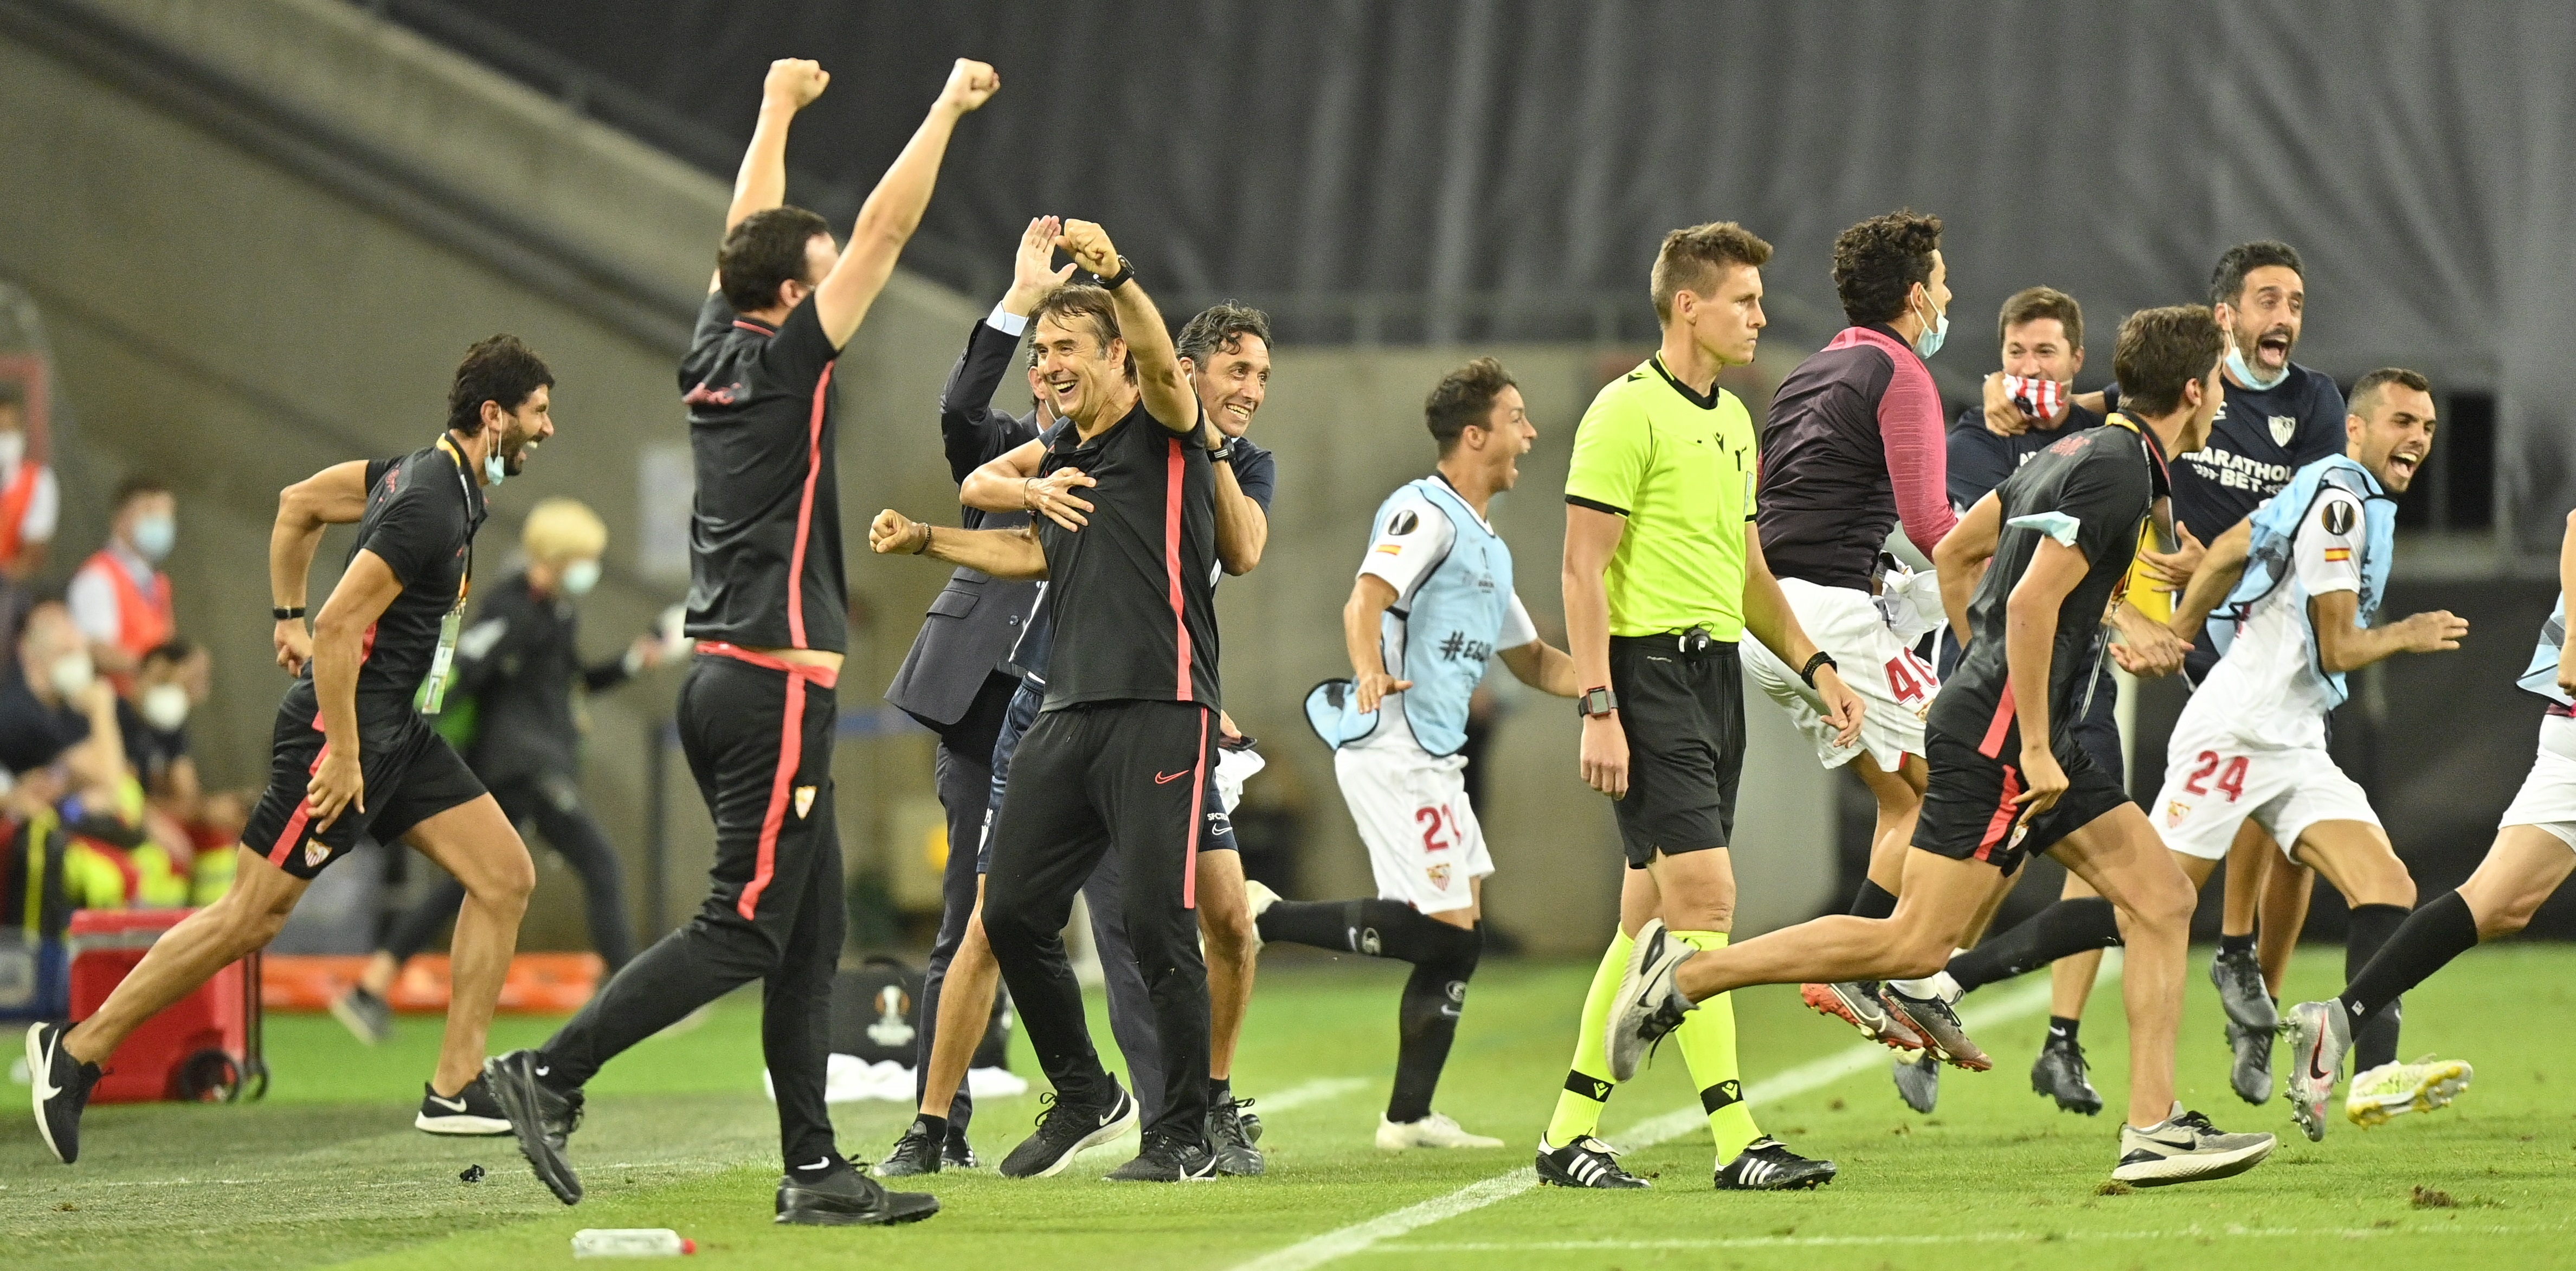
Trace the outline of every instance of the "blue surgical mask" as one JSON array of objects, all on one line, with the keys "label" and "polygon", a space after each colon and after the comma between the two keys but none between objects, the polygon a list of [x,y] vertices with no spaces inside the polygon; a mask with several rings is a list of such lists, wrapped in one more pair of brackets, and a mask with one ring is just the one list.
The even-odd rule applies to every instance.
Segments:
[{"label": "blue surgical mask", "polygon": [[488,485],[496,487],[504,482],[508,475],[505,460],[497,445],[488,453],[484,461],[484,468]]},{"label": "blue surgical mask", "polygon": [[2286,363],[2282,369],[2267,378],[2257,373],[2243,358],[2237,348],[2231,347],[2225,357],[2227,371],[2234,380],[2254,391],[2267,391],[2280,385],[2288,377],[2289,369]]},{"label": "blue surgical mask", "polygon": [[1946,312],[1936,312],[1933,322],[1926,324],[1917,341],[1917,351],[1922,358],[1928,359],[1936,354],[1945,340],[1948,324]]},{"label": "blue surgical mask", "polygon": [[155,515],[137,519],[132,532],[132,546],[148,560],[157,563],[167,558],[175,543],[175,523],[172,517]]},{"label": "blue surgical mask", "polygon": [[595,559],[585,559],[572,562],[566,566],[562,574],[563,587],[568,596],[579,597],[585,595],[595,587],[601,577],[601,563]]}]

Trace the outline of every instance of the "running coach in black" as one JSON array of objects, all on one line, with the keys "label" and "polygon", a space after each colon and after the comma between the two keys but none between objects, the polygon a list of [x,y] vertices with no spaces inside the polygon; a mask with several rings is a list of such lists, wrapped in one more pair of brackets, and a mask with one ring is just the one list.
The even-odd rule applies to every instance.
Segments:
[{"label": "running coach in black", "polygon": [[1218,737],[1217,637],[1211,581],[1218,569],[1212,466],[1200,406],[1158,312],[1097,224],[1067,223],[1062,245],[1104,285],[1059,288],[1032,316],[1040,373],[1058,416],[1072,422],[1045,456],[1044,472],[1076,467],[1093,478],[1087,527],[1077,532],[1044,518],[1028,531],[938,531],[887,510],[870,529],[874,550],[924,552],[1001,577],[1049,577],[1054,639],[1043,711],[1014,754],[1002,806],[992,828],[984,930],[1057,1098],[1037,1130],[1001,1164],[1006,1177],[1052,1176],[1081,1149],[1111,1140],[1137,1118],[1135,1101],[1100,1064],[1060,938],[1073,898],[1105,852],[1117,855],[1129,941],[1152,1002],[1167,1089],[1137,1157],[1111,1178],[1161,1182],[1213,1177],[1217,1166],[1205,1133],[1207,1086],[1181,1077],[1208,1071],[1210,1010],[1196,919],[1196,841]]},{"label": "running coach in black", "polygon": [[[269,784],[244,828],[231,890],[163,935],[93,1015],[74,1027],[39,1023],[27,1037],[38,1127],[61,1161],[77,1159],[79,1116],[102,1062],[138,1026],[275,936],[315,875],[365,836],[408,843],[451,873],[466,889],[452,944],[452,999],[430,1095],[459,1100],[479,1075],[489,1025],[535,875],[527,851],[494,799],[423,715],[437,713],[471,586],[474,538],[485,517],[484,487],[511,476],[554,430],[550,412],[552,375],[541,359],[514,336],[500,335],[472,346],[456,373],[448,397],[447,428],[433,444],[401,457],[336,464],[282,491],[269,559],[277,664],[298,677],[278,708]],[[308,634],[305,625],[306,578],[325,527],[356,522],[359,530],[342,574]]]},{"label": "running coach in black", "polygon": [[938,1209],[931,1196],[886,1193],[838,1154],[824,1097],[832,978],[843,941],[842,878],[830,776],[838,678],[848,637],[836,474],[837,425],[830,388],[836,359],[877,296],[925,209],[955,123],[998,90],[992,67],[960,59],[931,111],[860,210],[848,246],[836,253],[823,219],[783,205],[785,137],[794,114],[824,91],[829,76],[813,61],[780,60],[767,72],[759,121],[736,184],[716,279],[679,374],[696,471],[687,634],[701,642],[677,707],[681,742],[717,830],[711,892],[694,919],[635,958],[545,1046],[491,1060],[492,1085],[535,1172],[569,1206],[583,1195],[563,1144],[578,1119],[582,1084],[615,1055],[749,980],[764,979],[763,1054],[775,1087],[787,1173],[777,1190],[776,1221],[824,1225],[886,1224],[926,1218]]}]

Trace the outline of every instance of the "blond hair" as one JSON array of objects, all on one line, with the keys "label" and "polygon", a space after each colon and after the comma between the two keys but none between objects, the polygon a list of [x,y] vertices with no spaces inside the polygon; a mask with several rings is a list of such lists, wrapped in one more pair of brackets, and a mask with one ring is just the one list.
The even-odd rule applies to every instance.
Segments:
[{"label": "blond hair", "polygon": [[551,566],[601,555],[607,543],[607,528],[599,516],[583,502],[569,497],[554,497],[541,500],[527,516],[521,542],[530,559]]}]

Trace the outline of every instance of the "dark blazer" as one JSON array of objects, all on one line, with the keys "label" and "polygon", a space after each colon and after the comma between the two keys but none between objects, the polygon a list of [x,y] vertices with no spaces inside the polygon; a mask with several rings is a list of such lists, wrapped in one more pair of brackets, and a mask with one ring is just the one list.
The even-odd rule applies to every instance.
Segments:
[{"label": "dark blazer", "polygon": [[[930,607],[915,641],[884,697],[936,731],[963,719],[986,680],[1007,657],[1037,601],[1038,583],[1003,580],[960,566]],[[1020,340],[978,319],[940,397],[940,418],[944,448],[955,480],[961,483],[974,469],[1038,437],[1035,414],[1020,418],[990,407],[991,398],[1013,362]],[[1028,523],[1026,512],[997,514],[962,507],[962,525],[969,529],[1010,528]]]}]

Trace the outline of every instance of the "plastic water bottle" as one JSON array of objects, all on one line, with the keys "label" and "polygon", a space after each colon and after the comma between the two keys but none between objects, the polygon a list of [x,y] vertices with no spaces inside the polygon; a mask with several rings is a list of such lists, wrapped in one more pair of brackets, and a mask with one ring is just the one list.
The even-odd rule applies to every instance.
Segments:
[{"label": "plastic water bottle", "polygon": [[671,1229],[582,1229],[572,1236],[572,1249],[574,1257],[655,1257],[694,1254],[695,1241],[683,1238]]}]

